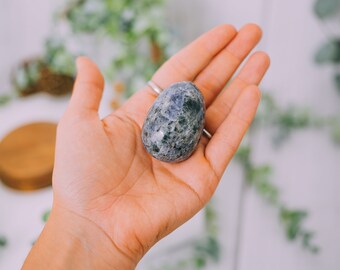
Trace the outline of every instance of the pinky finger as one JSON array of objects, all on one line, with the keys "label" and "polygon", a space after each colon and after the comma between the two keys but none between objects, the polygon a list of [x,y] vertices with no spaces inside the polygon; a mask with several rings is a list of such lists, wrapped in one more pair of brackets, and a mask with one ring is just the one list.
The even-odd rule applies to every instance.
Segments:
[{"label": "pinky finger", "polygon": [[257,108],[260,101],[260,92],[257,86],[251,85],[246,88],[238,98],[227,118],[222,123],[209,142],[205,150],[205,156],[213,168],[217,176],[221,177],[223,173],[236,151],[251,123],[256,113]]}]

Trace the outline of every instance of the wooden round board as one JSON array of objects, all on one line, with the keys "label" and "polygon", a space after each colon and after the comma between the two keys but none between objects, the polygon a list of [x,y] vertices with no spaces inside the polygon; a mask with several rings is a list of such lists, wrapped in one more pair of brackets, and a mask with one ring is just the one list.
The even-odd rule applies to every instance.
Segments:
[{"label": "wooden round board", "polygon": [[37,122],[25,125],[18,128],[9,133],[0,143],[0,178],[6,185],[19,190],[34,190],[51,185],[53,168],[56,136],[56,124],[52,123]]}]

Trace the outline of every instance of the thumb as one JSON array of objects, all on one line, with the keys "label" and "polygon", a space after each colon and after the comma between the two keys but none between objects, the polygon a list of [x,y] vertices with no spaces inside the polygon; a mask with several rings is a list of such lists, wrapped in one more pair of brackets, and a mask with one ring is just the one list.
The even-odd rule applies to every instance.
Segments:
[{"label": "thumb", "polygon": [[69,109],[79,112],[90,111],[97,112],[99,107],[102,96],[104,85],[104,80],[102,75],[100,71],[96,65],[87,57],[82,56],[77,58],[76,63],[77,71],[77,75],[73,90],[73,91],[69,106]]}]

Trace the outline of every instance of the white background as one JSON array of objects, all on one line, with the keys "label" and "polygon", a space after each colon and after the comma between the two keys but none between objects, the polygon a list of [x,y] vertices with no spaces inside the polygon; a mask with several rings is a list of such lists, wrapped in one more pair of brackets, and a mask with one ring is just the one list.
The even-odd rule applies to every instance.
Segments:
[{"label": "white background", "polygon": [[[301,131],[294,134],[288,142],[278,149],[272,149],[267,130],[262,130],[254,140],[255,150],[254,158],[258,164],[270,161],[274,166],[274,181],[280,187],[283,199],[291,206],[310,209],[310,214],[306,226],[317,232],[316,240],[322,248],[321,254],[315,256],[303,251],[298,244],[287,242],[277,218],[277,213],[269,207],[250,189],[242,185],[242,173],[236,164],[232,163],[222,181],[215,198],[220,216],[220,237],[223,247],[222,261],[220,265],[210,268],[231,270],[316,269],[337,270],[340,266],[340,201],[339,197],[340,185],[340,149],[332,144],[327,133],[319,130]],[[180,32],[183,41],[188,42],[202,32],[220,23],[232,23],[238,27],[248,22],[255,22],[261,25],[264,31],[264,39],[257,49],[266,50],[270,55],[273,62],[261,89],[272,92],[283,106],[293,103],[308,106],[325,115],[339,113],[340,96],[336,92],[332,83],[332,70],[328,67],[320,67],[314,64],[313,56],[317,48],[326,38],[322,27],[312,12],[312,1],[306,0],[293,1],[265,0],[188,0],[184,1],[174,0],[167,3],[167,15],[171,25]],[[41,52],[43,39],[48,35],[51,23],[50,18],[57,1],[0,0],[0,94],[10,90],[9,78],[10,73],[16,63],[25,58],[37,55]],[[51,190],[47,189],[40,192],[21,194],[0,186],[0,233],[8,236],[9,244],[7,248],[0,251],[0,269],[10,270],[19,268],[29,249],[31,243],[37,236],[42,228],[41,215],[51,204]],[[0,137],[19,124],[35,120],[58,120],[67,103],[66,97],[57,100],[41,95],[32,97],[24,101],[17,101],[6,107],[0,109]],[[200,234],[202,227],[202,216],[200,213],[195,219],[167,240],[161,242],[160,246],[166,246]],[[108,98],[103,103],[101,112],[104,116],[108,111]],[[158,247],[149,256],[157,256]]]}]

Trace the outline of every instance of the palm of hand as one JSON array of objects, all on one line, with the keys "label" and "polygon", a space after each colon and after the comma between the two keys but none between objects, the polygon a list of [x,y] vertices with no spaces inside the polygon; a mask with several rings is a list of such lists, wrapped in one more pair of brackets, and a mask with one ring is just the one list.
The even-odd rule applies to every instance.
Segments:
[{"label": "palm of hand", "polygon": [[[113,114],[101,121],[97,118],[82,120],[72,124],[73,128],[72,134],[68,133],[67,137],[60,135],[60,149],[64,149],[63,159],[55,165],[62,167],[64,171],[73,170],[72,179],[67,176],[58,176],[59,181],[54,186],[56,194],[65,207],[74,212],[78,213],[99,225],[112,239],[116,245],[126,253],[141,256],[158,240],[183,223],[201,209],[213,193],[213,188],[211,184],[218,180],[216,174],[204,156],[204,147],[202,142],[192,157],[184,162],[176,164],[167,164],[154,159],[147,153],[142,144],[140,136],[141,132],[137,123],[130,119]],[[69,150],[69,144],[75,145],[75,149]],[[92,147],[83,149],[87,145]],[[73,138],[78,138],[76,143]],[[82,157],[86,157],[85,161]]]},{"label": "palm of hand", "polygon": [[[56,204],[93,222],[110,237],[112,241],[123,253],[132,258],[140,258],[154,244],[161,238],[175,229],[199,211],[210,199],[226,166],[234,153],[255,113],[259,98],[258,91],[254,84],[258,84],[268,66],[268,58],[262,53],[255,54],[248,62],[239,75],[240,80],[235,79],[234,88],[244,88],[242,94],[230,87],[232,95],[222,95],[216,97],[239,64],[235,62],[234,69],[227,74],[219,75],[218,83],[207,86],[207,74],[212,74],[212,69],[217,67],[213,60],[230,58],[231,44],[241,42],[236,37],[248,35],[254,39],[243,52],[244,58],[259,39],[258,29],[252,25],[246,27],[235,37],[235,30],[228,26],[221,26],[206,34],[166,63],[154,76],[154,80],[165,86],[172,82],[182,80],[194,80],[200,86],[207,103],[207,128],[215,134],[210,142],[203,136],[197,149],[189,159],[183,162],[174,164],[164,163],[154,159],[144,149],[141,139],[141,128],[145,114],[156,97],[148,88],[143,89],[133,96],[123,107],[100,121],[97,111],[101,97],[103,82],[98,70],[89,60],[83,58],[78,61],[78,77],[69,107],[58,128],[56,161],[53,179]],[[223,34],[229,38],[213,45],[216,52],[199,56],[199,47],[211,42],[211,38],[220,39]],[[184,56],[188,57],[198,56],[184,70],[179,63]],[[224,108],[225,104],[231,104],[232,110],[216,113]],[[215,95],[210,95],[204,87],[217,89]],[[250,73],[254,74],[248,83],[240,75],[250,77]],[[253,67],[256,62],[259,67],[255,73]]]}]

